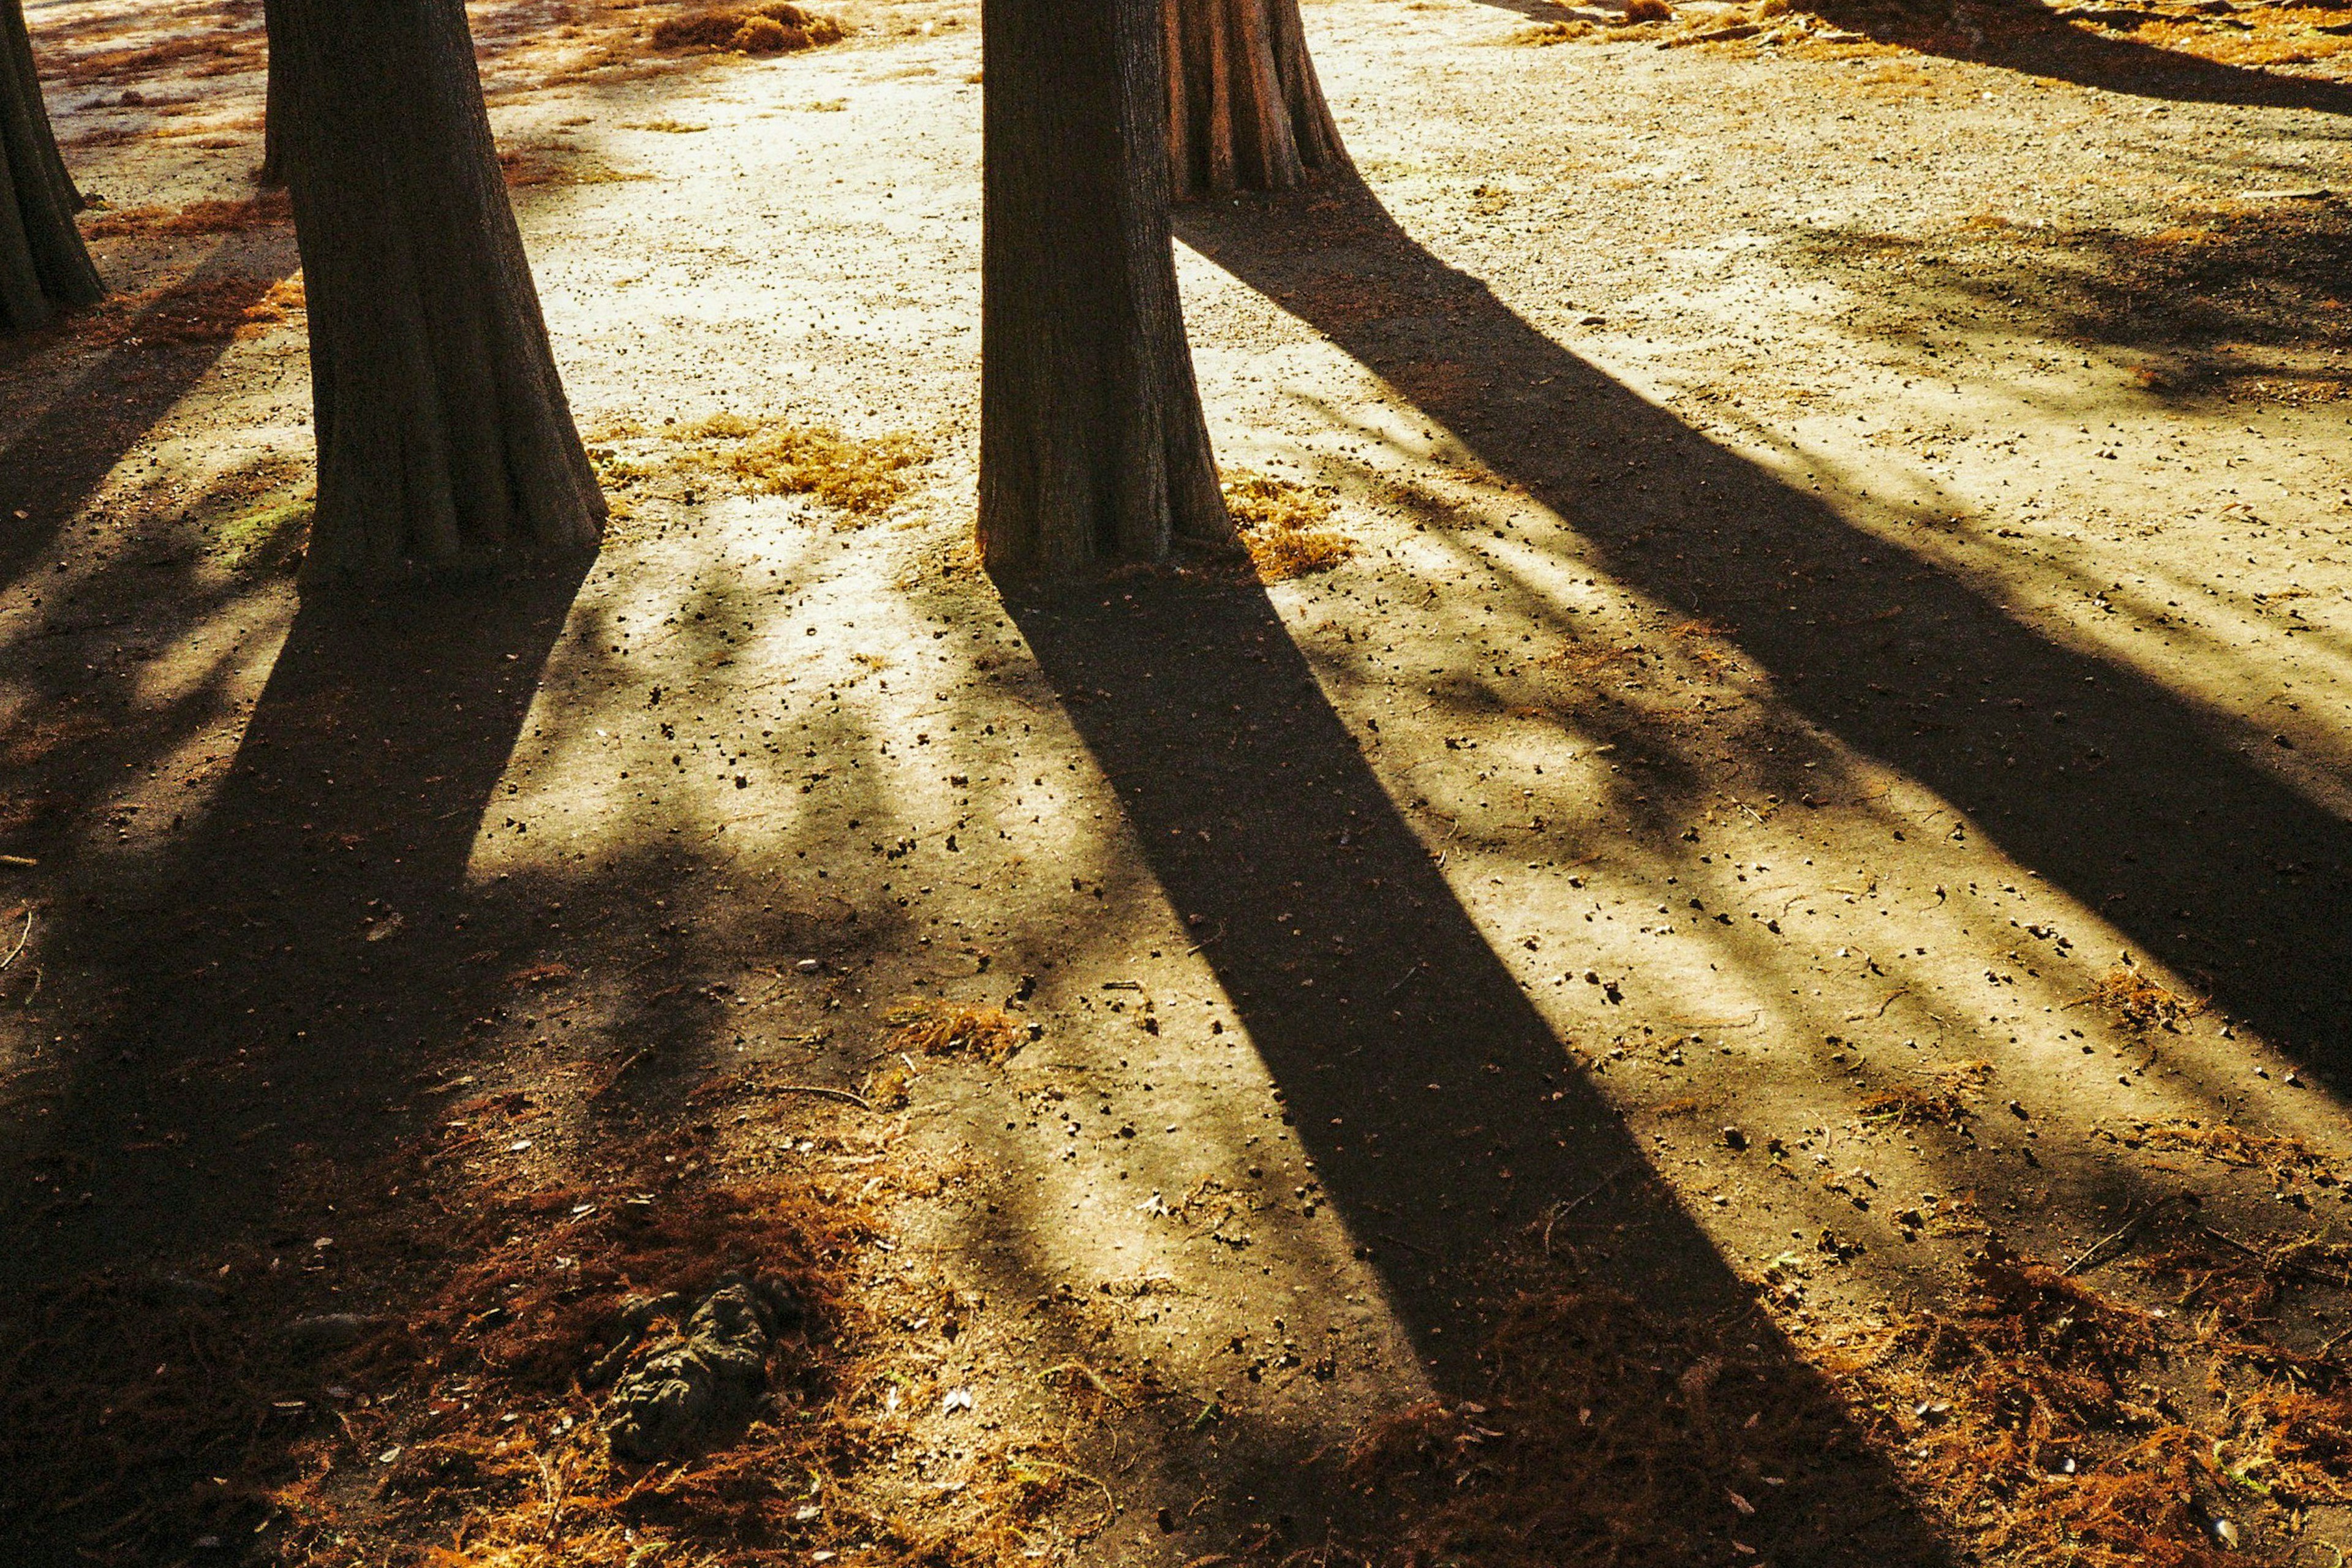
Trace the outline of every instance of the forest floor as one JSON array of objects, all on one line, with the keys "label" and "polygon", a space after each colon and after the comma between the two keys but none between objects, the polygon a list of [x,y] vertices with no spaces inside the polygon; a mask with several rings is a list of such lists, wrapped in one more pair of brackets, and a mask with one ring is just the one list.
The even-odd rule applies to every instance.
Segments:
[{"label": "forest floor", "polygon": [[[2255,5],[1687,7],[1665,20],[1484,0],[1309,0],[1308,32],[1363,183],[1181,209],[1178,268],[1213,439],[1296,575],[1205,558],[1058,595],[1003,596],[974,565],[981,69],[976,6],[855,5],[845,42],[770,58],[656,49],[640,8],[478,5],[493,113],[570,395],[616,502],[608,544],[581,579],[362,605],[298,601],[310,416],[296,254],[281,206],[257,202],[259,7],[34,0],[27,8],[110,301],[0,358],[0,1526],[18,1563],[2338,1563],[2352,1542],[2352,438],[2345,13]],[[770,1390],[675,1459],[632,1462],[604,1434],[608,1383],[733,1277],[768,1302]]]}]

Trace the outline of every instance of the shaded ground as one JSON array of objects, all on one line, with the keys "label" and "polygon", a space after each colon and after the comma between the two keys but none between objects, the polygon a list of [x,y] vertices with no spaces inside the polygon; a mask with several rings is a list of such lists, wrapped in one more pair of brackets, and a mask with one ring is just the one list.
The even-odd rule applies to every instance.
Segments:
[{"label": "shaded ground", "polygon": [[[1638,29],[1544,6],[1315,5],[1317,51],[1366,183],[1185,212],[1179,267],[1222,460],[1325,496],[1349,558],[1271,586],[1221,560],[1008,603],[971,569],[978,232],[976,16],[936,5],[852,11],[846,43],[762,60],[661,52],[634,9],[479,6],[494,110],[564,370],[619,514],[595,567],[508,600],[296,605],[309,407],[290,236],[248,185],[259,131],[253,14],[33,6],[114,305],[13,350],[0,372],[0,1007],[12,1344],[0,1510],[28,1562],[1020,1562],[1885,1563],[2326,1561],[2345,1538],[2345,703],[2340,154],[2331,45],[2233,61],[2220,21],[2061,19],[2035,9],[1792,17],[1704,7]],[[789,1284],[765,1410],[691,1463],[622,1465],[596,1432],[602,1384],[730,1274]]]}]

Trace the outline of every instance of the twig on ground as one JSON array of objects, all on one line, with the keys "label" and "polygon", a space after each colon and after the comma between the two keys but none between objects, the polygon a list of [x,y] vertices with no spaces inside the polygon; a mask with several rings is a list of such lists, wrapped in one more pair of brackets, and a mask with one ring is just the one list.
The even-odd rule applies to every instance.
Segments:
[{"label": "twig on ground", "polygon": [[2109,1249],[2117,1250],[2162,1211],[2172,1205],[2191,1201],[2183,1194],[2172,1194],[2149,1204],[2116,1230],[2096,1242],[2061,1271],[2062,1277],[2072,1277],[2109,1260],[2114,1254]]},{"label": "twig on ground", "polygon": [[1881,1018],[1893,1001],[1909,993],[1910,988],[1906,986],[1898,989],[1889,994],[1878,1006],[1875,1011],[1868,1014],[1859,1013],[1847,1016],[1846,1022],[1859,1021],[1866,1017],[1874,1018]]},{"label": "twig on ground", "polygon": [[1118,1397],[1105,1379],[1092,1368],[1075,1361],[1068,1361],[1048,1368],[1039,1374],[1041,1378],[1049,1380],[1059,1374],[1072,1374],[1114,1404],[1125,1408],[1126,1402]]},{"label": "twig on ground", "polygon": [[867,1100],[852,1091],[820,1085],[777,1085],[769,1088],[768,1092],[779,1094],[804,1094],[838,1100],[854,1105],[862,1110],[871,1110],[875,1108]]},{"label": "twig on ground", "polygon": [[0,960],[0,970],[5,970],[21,953],[29,939],[29,934],[34,922],[34,911],[28,907],[25,912],[25,926],[16,945],[5,960]]},{"label": "twig on ground", "polygon": [[1552,1232],[1558,1221],[1607,1190],[1626,1173],[1641,1164],[1640,1160],[1629,1160],[1622,1163],[1599,1182],[1578,1196],[1557,1205],[1547,1217],[1543,1233],[1542,1248],[1546,1256],[1549,1255]]}]

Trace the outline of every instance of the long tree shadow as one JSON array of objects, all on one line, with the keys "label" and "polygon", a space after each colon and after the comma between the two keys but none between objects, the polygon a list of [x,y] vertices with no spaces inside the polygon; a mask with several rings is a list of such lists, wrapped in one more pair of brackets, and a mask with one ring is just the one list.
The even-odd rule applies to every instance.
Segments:
[{"label": "long tree shadow", "polygon": [[[1954,23],[1923,17],[1917,8],[1879,0],[1815,0],[1804,8],[1840,26],[1919,51],[2123,94],[2175,101],[2352,114],[2352,86],[2332,81],[2286,76],[2255,67],[2227,64],[2134,39],[2090,33],[2071,25],[2065,15],[2037,4],[2014,5],[1974,13],[1985,25],[1973,35]],[[2118,9],[2105,13],[2108,26],[2130,26],[2142,20],[2181,20]]]},{"label": "long tree shadow", "polygon": [[[289,234],[257,245],[226,242],[141,310],[121,339],[26,427],[0,443],[0,583],[18,579],[51,546],[121,459],[216,364],[230,347],[240,315],[298,266]],[[79,323],[71,321],[19,350],[26,353],[46,352]]]},{"label": "long tree shadow", "polygon": [[[1512,1264],[1513,1243],[1568,1207],[1600,1266],[1589,1330],[1605,1337],[1606,1301],[1645,1300],[1667,1325],[1730,1324],[1748,1352],[1737,1377],[1805,1434],[1787,1444],[1810,1458],[1773,1515],[1746,1531],[1759,1548],[1812,1563],[1941,1563],[1946,1557],[1879,1461],[1846,1438],[1840,1403],[1756,1308],[1695,1223],[1654,1184],[1626,1127],[1590,1085],[1458,901],[1426,847],[1398,812],[1258,586],[1160,578],[1124,583],[1113,596],[1007,597],[1008,607],[1123,803],[1153,872],[1191,928],[1284,1096],[1299,1143],[1381,1278],[1393,1310],[1440,1385],[1467,1398],[1482,1394],[1481,1345],[1526,1279]],[[1638,1527],[1675,1543],[1659,1562],[1724,1544],[1704,1483],[1691,1498],[1667,1499]],[[1574,1533],[1580,1521],[1609,1513],[1610,1478],[1561,1476],[1549,1529]]]},{"label": "long tree shadow", "polygon": [[1852,745],[1942,794],[2006,850],[2176,969],[2210,985],[2219,1005],[2305,1057],[2340,1089],[2352,1090],[2352,936],[2340,913],[2352,881],[2352,827],[2248,758],[2230,722],[2126,666],[2053,644],[1953,572],[1853,526],[1827,507],[1712,443],[1530,327],[1475,279],[1436,262],[1360,186],[1270,210],[1189,211],[1178,226],[1186,242],[1298,314],[1454,432],[1492,469],[1528,487],[1623,582],[1688,616],[1717,623],[1773,677],[1785,703]]},{"label": "long tree shadow", "polygon": [[475,593],[416,594],[373,604],[330,597],[303,604],[215,797],[152,873],[64,915],[44,954],[89,1011],[48,1113],[13,1129],[58,1175],[57,1198],[19,1205],[0,1279],[15,1289],[158,1255],[196,1255],[250,1226],[280,1221],[281,1183],[293,1163],[357,1161],[406,1124],[383,1113],[431,1047],[458,1037],[504,977],[478,963],[504,912],[467,890],[466,867],[583,571],[585,563],[519,585],[489,607]]}]

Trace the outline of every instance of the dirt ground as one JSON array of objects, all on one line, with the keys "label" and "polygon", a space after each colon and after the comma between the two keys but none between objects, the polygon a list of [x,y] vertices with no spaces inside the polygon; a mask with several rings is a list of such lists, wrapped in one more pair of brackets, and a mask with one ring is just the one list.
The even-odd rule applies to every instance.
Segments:
[{"label": "dirt ground", "polygon": [[[493,112],[566,382],[617,513],[584,578],[355,606],[296,598],[310,441],[299,275],[283,212],[259,203],[258,6],[37,0],[26,7],[111,303],[0,356],[0,1517],[22,1563],[1824,1563],[2337,1562],[2352,1542],[2352,576],[2343,13],[2263,5],[1688,6],[1664,20],[1486,0],[1308,0],[1310,40],[1363,181],[1181,210],[1178,272],[1220,462],[1322,498],[1347,558],[1266,584],[1223,559],[1008,597],[974,569],[981,67],[977,8],[942,2],[851,7],[845,42],[769,58],[656,49],[635,7],[477,5]],[[807,1311],[767,1407],[710,1458],[632,1468],[605,1449],[593,1377],[630,1293],[705,1292],[739,1268],[782,1278]],[[735,460],[764,439],[813,479]]]}]

